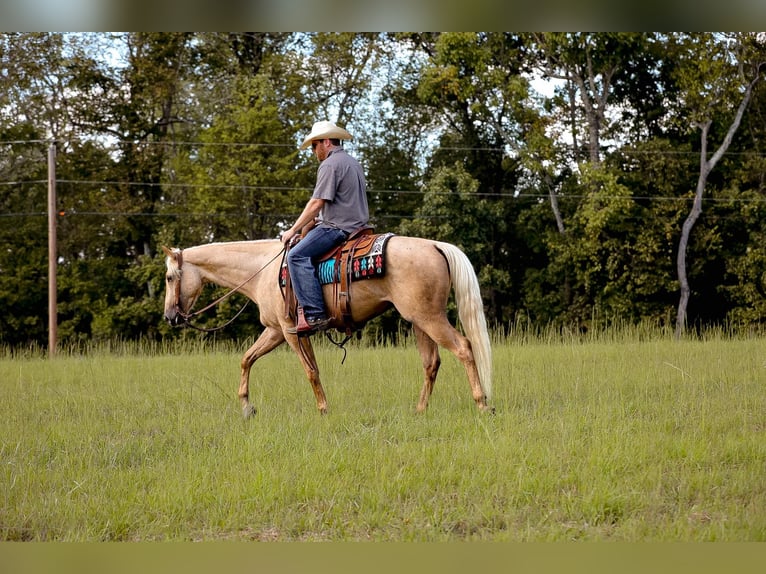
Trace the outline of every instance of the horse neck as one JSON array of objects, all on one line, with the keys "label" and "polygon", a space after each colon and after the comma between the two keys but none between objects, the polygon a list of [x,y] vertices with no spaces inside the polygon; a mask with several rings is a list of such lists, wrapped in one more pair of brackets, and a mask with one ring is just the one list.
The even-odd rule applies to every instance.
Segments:
[{"label": "horse neck", "polygon": [[275,271],[279,266],[279,253],[281,249],[281,243],[277,240],[263,240],[223,243],[213,243],[189,248],[183,251],[184,262],[195,265],[199,270],[204,280],[230,289],[238,286],[249,278],[248,287],[254,286],[261,276],[270,274],[265,269],[274,266]]}]

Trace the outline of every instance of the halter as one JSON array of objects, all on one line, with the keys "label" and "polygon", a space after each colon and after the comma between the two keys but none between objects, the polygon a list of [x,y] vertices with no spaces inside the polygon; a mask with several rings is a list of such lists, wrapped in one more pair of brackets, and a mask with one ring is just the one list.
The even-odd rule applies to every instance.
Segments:
[{"label": "halter", "polygon": [[177,264],[177,268],[175,273],[177,277],[175,288],[175,303],[173,307],[174,311],[184,320],[187,324],[189,316],[186,315],[181,308],[180,304],[181,292],[181,283],[183,259],[182,250],[178,249],[176,258]]},{"label": "halter", "polygon": [[205,328],[196,326],[190,322],[191,319],[204,313],[240,290],[246,284],[267,267],[278,257],[284,252],[284,248],[276,255],[264,265],[250,276],[244,281],[211,303],[199,310],[187,313],[183,311],[180,304],[181,296],[181,283],[183,259],[183,250],[179,248],[176,253],[177,271],[177,275],[178,279],[175,286],[175,303],[173,307],[177,314],[183,320],[183,324],[199,331],[206,332],[214,332],[222,329],[229,325],[239,317],[251,300],[248,298],[236,314],[224,324],[213,328]]}]

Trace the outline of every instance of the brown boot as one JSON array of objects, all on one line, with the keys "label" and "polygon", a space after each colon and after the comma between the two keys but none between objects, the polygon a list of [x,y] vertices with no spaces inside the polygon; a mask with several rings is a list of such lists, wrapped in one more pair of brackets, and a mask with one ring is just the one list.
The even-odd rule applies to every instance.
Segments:
[{"label": "brown boot", "polygon": [[320,317],[316,318],[306,319],[301,308],[299,308],[297,326],[292,328],[287,328],[285,332],[292,334],[297,334],[299,337],[304,336],[308,336],[317,331],[323,331],[329,328],[333,321],[333,318]]}]

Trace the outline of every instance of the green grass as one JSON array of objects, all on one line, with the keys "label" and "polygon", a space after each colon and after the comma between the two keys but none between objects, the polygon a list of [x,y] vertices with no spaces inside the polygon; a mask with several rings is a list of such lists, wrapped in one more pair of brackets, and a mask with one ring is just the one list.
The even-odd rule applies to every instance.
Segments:
[{"label": "green grass", "polygon": [[606,336],[583,342],[561,338],[494,341],[494,417],[476,412],[461,365],[447,352],[427,414],[413,413],[421,385],[420,361],[414,346],[367,348],[351,345],[344,365],[341,353],[323,343],[317,353],[331,413],[322,418],[296,358],[284,347],[255,363],[250,394],[259,414],[243,421],[236,393],[241,349],[194,347],[62,354],[53,360],[32,356],[0,358],[0,540],[207,540],[550,541],[557,540],[766,541],[766,355],[763,339],[714,338],[676,343],[664,337]]}]

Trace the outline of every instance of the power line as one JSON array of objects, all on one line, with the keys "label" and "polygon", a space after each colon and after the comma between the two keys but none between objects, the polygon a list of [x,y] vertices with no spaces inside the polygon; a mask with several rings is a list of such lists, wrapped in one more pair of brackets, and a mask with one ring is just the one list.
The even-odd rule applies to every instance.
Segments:
[{"label": "power line", "polygon": [[[211,142],[170,140],[154,141],[114,140],[113,146],[104,146],[108,148],[122,144],[135,144],[145,146],[158,146],[171,147],[175,146],[214,147],[259,147],[286,148],[297,151],[297,144],[289,143],[255,142]],[[621,154],[630,155],[657,156],[688,156],[699,157],[699,150],[640,150],[623,147],[611,149],[606,147],[601,149],[603,153],[613,156],[617,156]],[[0,141],[0,145],[40,144],[63,143],[77,143],[92,142],[93,138],[81,139],[74,139],[70,138],[49,140],[41,139]],[[508,149],[504,147],[483,146],[479,147],[465,146],[439,146],[432,149],[433,152],[444,151],[473,151],[499,153],[507,153]],[[728,151],[723,155],[733,156],[766,157],[766,152],[740,151]],[[566,143],[558,143],[559,148],[570,150],[580,150],[581,146],[576,147],[572,144]],[[355,146],[354,142],[345,145]]]},{"label": "power line", "polygon": [[[307,192],[313,188],[303,187],[235,185],[131,182],[109,181],[67,180],[56,180],[56,184],[63,183],[82,185],[137,187],[184,188],[221,190],[258,191],[275,191],[282,192],[286,191]],[[544,193],[488,192],[476,192],[468,194],[459,194],[449,191],[412,190],[370,189],[367,195],[414,195],[423,196],[428,195],[449,197],[454,196],[459,197],[503,199],[529,199],[548,202],[550,196]],[[694,202],[694,196],[644,196],[605,196],[603,200],[616,199],[622,199],[636,201]],[[703,197],[702,201],[708,203],[766,203],[766,194],[761,197]],[[555,196],[557,200],[582,200],[592,196],[586,194],[564,194]],[[24,182],[0,182],[0,185],[17,185],[31,183],[37,184],[48,183],[43,180],[32,180]],[[6,213],[0,216],[20,215],[24,214]],[[97,212],[77,212],[81,214],[96,214]],[[98,212],[101,215],[107,212]],[[117,214],[130,214],[126,212]]]},{"label": "power line", "polygon": [[[192,183],[174,182],[141,182],[114,180],[88,180],[56,179],[56,184],[127,187],[155,188],[172,189],[172,188],[251,191],[302,192],[311,191],[312,187],[299,187],[268,185]],[[515,199],[527,198],[545,200],[549,199],[549,193],[519,193],[511,191],[503,192],[471,192],[470,197],[482,198]],[[424,189],[384,189],[368,188],[368,195],[392,194],[397,195],[428,195],[445,196],[462,195],[449,191],[441,192]],[[702,197],[704,202],[746,202],[759,203],[766,202],[766,194],[762,197]],[[636,201],[694,201],[694,196],[648,196],[644,195],[624,197]],[[39,180],[8,181],[0,182],[0,186],[28,185],[33,184],[48,184],[47,180]],[[557,194],[556,198],[560,200],[573,199],[584,199],[591,196],[587,194]]]},{"label": "power line", "polygon": [[[187,188],[196,189],[229,190],[252,191],[276,191],[283,192],[287,191],[304,192],[311,191],[312,187],[268,186],[241,184],[169,183],[139,182],[112,180],[79,180],[57,179],[55,183],[78,185],[130,187]],[[368,190],[368,195],[388,194],[405,195],[431,195],[442,196],[465,195],[478,198],[501,198],[515,199],[526,198],[548,200],[550,195],[546,193],[519,193],[511,191],[503,192],[474,192],[470,194],[457,194],[451,191],[439,192],[426,189],[414,190],[378,189],[372,188]],[[703,202],[746,202],[759,203],[766,202],[766,194],[762,197],[702,197]],[[623,198],[637,201],[694,201],[694,196],[645,196],[627,196]],[[0,182],[0,185],[47,184],[47,180],[18,181]],[[556,199],[584,199],[591,196],[587,194],[557,194]],[[608,196],[603,199],[611,199],[615,197]]]},{"label": "power line", "polygon": [[[299,212],[286,214],[278,213],[259,214],[238,212],[234,213],[213,213],[209,212],[201,213],[193,213],[171,212],[166,213],[146,212],[114,212],[79,211],[75,212],[68,212],[60,217],[67,218],[81,216],[116,217],[141,217],[164,218],[205,218],[246,219],[252,216],[265,219],[292,220],[298,216]],[[448,214],[423,215],[409,214],[376,214],[370,219],[394,219],[398,220],[403,219],[451,219],[455,216]],[[25,217],[45,217],[47,212],[26,212],[22,213],[0,213],[0,218]]]}]

